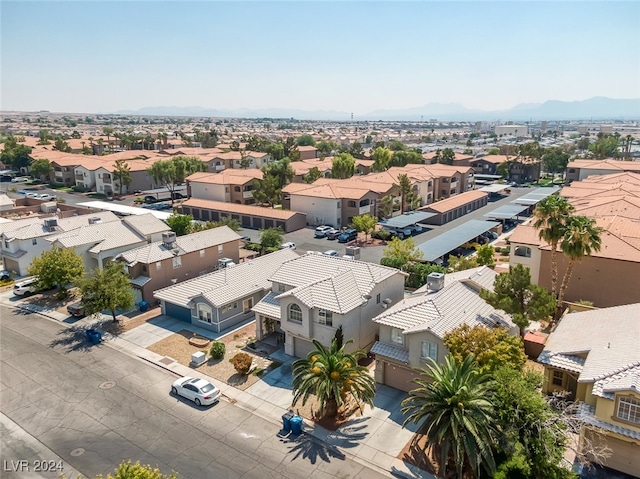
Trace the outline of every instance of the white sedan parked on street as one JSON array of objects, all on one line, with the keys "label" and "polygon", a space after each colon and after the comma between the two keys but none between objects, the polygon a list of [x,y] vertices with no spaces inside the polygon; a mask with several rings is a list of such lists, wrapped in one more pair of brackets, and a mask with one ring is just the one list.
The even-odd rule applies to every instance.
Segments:
[{"label": "white sedan parked on street", "polygon": [[188,377],[184,377],[175,381],[172,386],[171,391],[174,395],[179,395],[194,402],[197,406],[206,405],[210,405],[218,401],[221,395],[221,391],[215,386],[204,379]]}]

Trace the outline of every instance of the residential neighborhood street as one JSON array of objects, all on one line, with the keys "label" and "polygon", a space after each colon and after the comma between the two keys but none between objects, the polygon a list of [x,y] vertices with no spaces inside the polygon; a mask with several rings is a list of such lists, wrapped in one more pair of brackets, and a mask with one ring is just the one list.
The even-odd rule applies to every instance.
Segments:
[{"label": "residential neighborhood street", "polygon": [[[365,478],[388,477],[355,461],[336,448],[326,446],[305,433],[296,439],[279,438],[279,428],[272,423],[232,404],[225,398],[210,408],[200,408],[170,395],[169,390],[175,376],[164,370],[138,360],[109,347],[92,347],[68,340],[64,327],[34,314],[26,314],[2,305],[0,309],[0,410],[7,419],[2,421],[2,460],[11,465],[11,461],[43,459],[54,460],[56,455],[63,461],[67,477],[74,477],[74,468],[86,477],[109,473],[123,460],[130,459],[158,466],[163,472],[178,471],[181,478],[230,477],[257,478],[342,477]],[[41,442],[40,451],[50,450],[52,455],[36,458],[28,434]],[[50,474],[30,475],[3,470],[2,477],[12,478],[35,477],[58,477]],[[4,434],[7,424],[14,422],[14,434]]]}]

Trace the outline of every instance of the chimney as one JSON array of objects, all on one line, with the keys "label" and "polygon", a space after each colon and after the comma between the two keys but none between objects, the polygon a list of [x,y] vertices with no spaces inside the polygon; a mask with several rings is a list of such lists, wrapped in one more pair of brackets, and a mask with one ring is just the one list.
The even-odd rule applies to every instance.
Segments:
[{"label": "chimney", "polygon": [[427,286],[428,290],[433,291],[437,291],[441,290],[444,286],[444,274],[442,273],[433,272],[428,275],[427,280]]},{"label": "chimney", "polygon": [[172,248],[176,240],[176,236],[175,232],[169,231],[171,232],[166,232],[162,233],[162,241],[164,245],[170,248]]}]

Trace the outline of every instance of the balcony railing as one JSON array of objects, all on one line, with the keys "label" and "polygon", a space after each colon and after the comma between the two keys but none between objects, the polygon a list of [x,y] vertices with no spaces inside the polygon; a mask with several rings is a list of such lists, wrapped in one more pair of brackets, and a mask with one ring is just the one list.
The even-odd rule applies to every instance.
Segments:
[{"label": "balcony railing", "polygon": [[242,197],[246,199],[249,198],[253,198],[253,193],[250,189],[250,191],[243,191],[242,193]]},{"label": "balcony railing", "polygon": [[82,173],[76,173],[75,175],[75,179],[78,180],[83,181],[84,179],[84,177]]}]

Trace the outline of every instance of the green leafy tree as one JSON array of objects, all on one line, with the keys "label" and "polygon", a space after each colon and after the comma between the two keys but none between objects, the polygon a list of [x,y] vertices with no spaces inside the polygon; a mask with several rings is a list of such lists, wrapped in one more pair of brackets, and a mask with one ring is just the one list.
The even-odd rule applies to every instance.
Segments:
[{"label": "green leafy tree", "polygon": [[379,205],[378,212],[380,219],[384,219],[388,218],[392,215],[394,210],[398,203],[398,200],[391,194],[386,194],[381,200]]},{"label": "green leafy tree", "polygon": [[438,158],[438,163],[440,163],[448,165],[453,165],[453,163],[455,159],[455,155],[454,151],[450,148],[444,148],[441,152]]},{"label": "green leafy tree", "polygon": [[497,147],[493,147],[488,150],[487,155],[496,155],[500,154],[500,149]]},{"label": "green leafy tree", "polygon": [[557,286],[557,278],[558,274],[557,261],[557,252],[558,246],[564,235],[567,222],[574,208],[564,196],[552,195],[544,199],[537,204],[533,214],[535,219],[533,226],[538,230],[539,238],[551,245],[551,294],[555,297]]},{"label": "green leafy tree", "polygon": [[54,144],[53,148],[58,151],[65,152],[71,152],[71,148],[67,142],[61,137],[57,137]]},{"label": "green leafy tree", "polygon": [[519,264],[509,267],[509,272],[498,274],[494,281],[494,291],[482,290],[479,295],[489,304],[495,308],[503,310],[512,316],[514,322],[520,329],[520,335],[524,337],[524,330],[531,321],[546,319],[555,312],[555,299],[545,288],[532,284],[529,268]]},{"label": "green leafy tree", "polygon": [[263,176],[271,175],[277,178],[277,183],[278,189],[281,189],[292,181],[295,175],[295,171],[291,165],[291,160],[287,157],[286,157],[279,161],[273,162],[263,168]]},{"label": "green leafy tree", "polygon": [[33,161],[31,154],[31,149],[29,146],[22,144],[18,144],[17,137],[10,135],[4,140],[4,148],[0,153],[0,162],[17,170],[24,168],[28,168]]},{"label": "green leafy tree", "polygon": [[496,167],[496,173],[506,179],[509,175],[509,163],[510,162],[506,161],[501,163]]},{"label": "green leafy tree", "polygon": [[124,272],[120,262],[107,262],[103,269],[96,268],[88,278],[79,281],[80,289],[82,293],[82,300],[85,308],[85,312],[89,315],[105,311],[110,311],[114,322],[117,322],[116,310],[127,310],[134,306],[135,302],[135,296],[127,276]]},{"label": "green leafy tree", "polygon": [[590,144],[588,148],[592,153],[596,159],[613,158],[620,158],[620,142],[618,136],[599,133],[595,142]]},{"label": "green leafy tree", "polygon": [[410,179],[407,174],[398,174],[398,184],[396,185],[399,190],[400,194],[400,205],[401,213],[403,213],[409,209],[415,209],[416,203],[419,199],[414,191],[413,186]]},{"label": "green leafy tree", "polygon": [[567,221],[563,237],[560,246],[563,253],[569,260],[558,295],[558,307],[561,308],[563,303],[564,298],[575,264],[586,256],[590,256],[594,252],[598,252],[601,248],[601,234],[603,229],[596,226],[596,220],[582,216],[570,216]]},{"label": "green leafy tree", "polygon": [[279,182],[278,177],[269,173],[265,173],[262,179],[254,179],[252,182],[252,194],[255,201],[262,204],[266,203],[273,207],[280,202],[281,189],[279,186]]},{"label": "green leafy tree", "polygon": [[39,145],[48,145],[51,143],[50,138],[51,140],[51,136],[48,130],[42,128],[39,132],[39,141],[36,143]]},{"label": "green leafy tree", "polygon": [[353,227],[359,232],[365,232],[365,242],[368,242],[368,236],[373,232],[375,228],[377,223],[377,218],[373,217],[368,214],[353,217],[352,221],[353,223]]},{"label": "green leafy tree", "polygon": [[478,266],[478,261],[476,257],[460,255],[462,256],[449,255],[447,262],[449,268],[449,272],[454,272],[463,271],[469,269],[474,268]]},{"label": "green leafy tree", "polygon": [[306,358],[295,361],[292,366],[293,382],[293,405],[302,400],[303,407],[311,395],[315,395],[321,407],[326,415],[332,417],[340,412],[340,408],[345,404],[350,396],[359,402],[367,404],[373,407],[373,399],[375,395],[375,380],[369,373],[367,368],[358,364],[358,359],[367,355],[364,351],[358,350],[353,353],[347,353],[344,348],[354,340],[349,340],[342,347],[338,348],[337,340],[332,341],[331,347],[327,348],[317,341],[312,340],[316,349],[308,354]]},{"label": "green leafy tree", "polygon": [[167,160],[156,161],[147,171],[153,179],[156,184],[161,185],[167,188],[171,195],[171,200],[173,205],[175,191],[176,187],[184,183],[186,177],[196,172],[203,171],[207,171],[207,164],[194,157],[177,156]]},{"label": "green leafy tree", "polygon": [[408,238],[405,240],[401,240],[395,236],[387,245],[383,251],[383,257],[380,264],[395,267],[403,271],[410,265],[423,259],[423,254],[421,250],[417,248],[413,238]]},{"label": "green leafy tree", "polygon": [[211,223],[216,227],[226,226],[236,232],[240,231],[242,229],[239,220],[235,219],[230,216],[221,216],[219,220]]},{"label": "green leafy tree", "polygon": [[506,366],[522,372],[527,359],[521,338],[509,334],[508,329],[499,327],[492,329],[477,325],[473,327],[465,324],[445,334],[444,343],[449,351],[458,362],[462,362],[469,354],[473,354],[481,372],[492,372],[502,367]]},{"label": "green leafy tree", "polygon": [[386,171],[390,166],[392,156],[391,151],[385,148],[381,147],[377,147],[373,152],[371,157],[374,162],[371,168],[372,172],[379,172]]},{"label": "green leafy tree", "polygon": [[498,464],[494,479],[509,479],[513,478],[532,479],[569,479],[577,476],[562,466],[563,455],[567,446],[567,426],[560,413],[552,408],[539,393],[544,378],[540,374],[528,369],[520,370],[507,367],[494,370],[493,394],[492,398],[500,430],[499,442],[496,455]]},{"label": "green leafy tree", "polygon": [[402,151],[406,149],[406,145],[400,141],[398,140],[391,140],[389,143],[389,149],[392,151]]},{"label": "green leafy tree", "polygon": [[495,266],[494,254],[495,250],[489,243],[476,247],[477,254],[476,255],[477,265]]},{"label": "green leafy tree", "polygon": [[178,236],[183,236],[191,233],[192,228],[193,216],[191,215],[185,215],[174,213],[165,220],[170,229]]},{"label": "green leafy tree", "polygon": [[347,153],[341,153],[333,158],[332,163],[332,177],[335,178],[344,179],[352,177],[355,173],[356,169],[355,160],[351,154]]},{"label": "green leafy tree", "polygon": [[323,176],[322,172],[317,168],[319,167],[312,167],[308,172],[307,174],[303,176],[303,181],[306,183],[310,184],[314,182]]},{"label": "green leafy tree", "polygon": [[128,188],[132,181],[132,177],[128,163],[123,159],[117,159],[114,164],[113,175],[114,181],[118,182],[119,188],[119,194],[122,195],[123,186],[126,186]]},{"label": "green leafy tree", "polygon": [[33,161],[29,169],[32,176],[38,179],[45,180],[49,179],[50,175],[54,170],[53,166],[49,160],[45,159],[40,159]]},{"label": "green leafy tree", "polygon": [[404,271],[410,275],[405,280],[405,286],[412,288],[419,288],[427,283],[429,274],[434,272],[446,274],[446,270],[443,266],[432,264],[415,262],[417,263],[411,263],[404,267]]},{"label": "green leafy tree", "polygon": [[313,137],[309,134],[304,134],[297,138],[296,143],[299,146],[315,146],[315,141]]},{"label": "green leafy tree", "polygon": [[[178,479],[178,475],[175,471],[168,475],[162,473],[158,468],[154,468],[149,465],[142,465],[138,462],[134,463],[130,460],[126,462],[121,462],[111,475],[111,473],[107,474],[106,479]],[[95,479],[104,479],[102,475],[98,475]],[[67,479],[65,475],[63,474],[60,479]],[[80,475],[76,477],[80,479]]]},{"label": "green leafy tree", "polygon": [[541,158],[545,171],[552,173],[557,173],[564,172],[566,168],[569,161],[570,155],[561,148],[557,147],[547,149]]},{"label": "green leafy tree", "polygon": [[364,159],[364,151],[362,147],[361,143],[360,143],[356,141],[350,146],[349,151],[348,153],[355,158],[360,159]]},{"label": "green leafy tree", "polygon": [[408,164],[420,164],[424,162],[421,153],[413,150],[400,150],[393,153],[390,164],[391,166],[402,167],[406,166]]},{"label": "green leafy tree", "polygon": [[333,152],[338,150],[339,148],[338,144],[334,142],[324,140],[320,140],[316,145],[316,149],[317,148],[320,155],[324,157],[331,155]]},{"label": "green leafy tree", "polygon": [[413,437],[415,446],[420,436],[426,436],[428,444],[438,444],[439,471],[441,476],[446,477],[450,467],[455,471],[458,479],[462,479],[465,471],[469,470],[478,478],[483,470],[490,474],[496,471],[492,448],[495,443],[496,431],[496,413],[491,400],[491,376],[482,374],[472,355],[467,356],[463,362],[456,361],[452,355],[448,355],[442,367],[431,359],[419,378],[413,381],[419,386],[409,393],[409,397],[402,402],[402,411],[407,417],[403,426],[411,423],[418,424],[417,435]]},{"label": "green leafy tree", "polygon": [[34,259],[29,268],[29,274],[38,277],[38,286],[42,289],[48,289],[58,286],[60,291],[60,297],[66,297],[67,291],[67,286],[84,275],[85,271],[83,259],[73,249],[63,248],[55,248],[43,252],[41,256]]},{"label": "green leafy tree", "polygon": [[283,231],[279,228],[270,228],[261,230],[259,245],[260,244],[262,253],[271,251],[276,250],[282,245],[284,237]]}]

